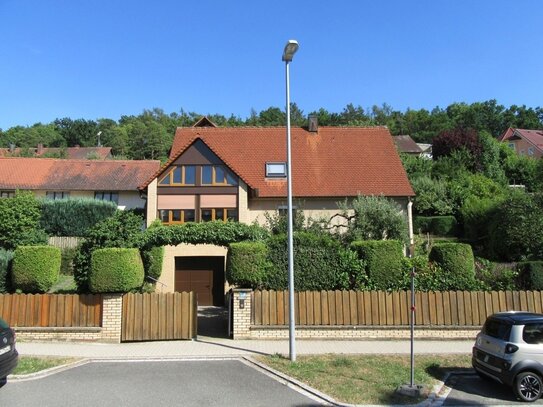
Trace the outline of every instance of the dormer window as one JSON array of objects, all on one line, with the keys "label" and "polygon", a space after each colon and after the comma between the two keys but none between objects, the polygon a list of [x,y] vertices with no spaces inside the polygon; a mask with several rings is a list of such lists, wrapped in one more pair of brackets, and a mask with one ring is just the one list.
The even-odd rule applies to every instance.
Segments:
[{"label": "dormer window", "polygon": [[266,177],[273,178],[284,178],[287,176],[287,172],[286,163],[284,162],[267,162],[266,165]]}]

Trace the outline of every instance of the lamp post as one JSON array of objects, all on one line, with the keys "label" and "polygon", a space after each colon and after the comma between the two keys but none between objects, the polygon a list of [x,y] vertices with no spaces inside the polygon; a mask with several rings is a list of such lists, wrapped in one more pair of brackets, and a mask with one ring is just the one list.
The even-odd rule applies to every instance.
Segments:
[{"label": "lamp post", "polygon": [[291,151],[290,106],[290,88],[289,65],[299,46],[297,40],[289,40],[285,46],[282,59],[285,63],[286,81],[286,118],[287,122],[286,126],[287,146],[287,208],[288,212],[287,221],[288,253],[288,277],[289,299],[289,353],[291,362],[296,360],[295,337],[294,281],[293,228],[292,197]]}]

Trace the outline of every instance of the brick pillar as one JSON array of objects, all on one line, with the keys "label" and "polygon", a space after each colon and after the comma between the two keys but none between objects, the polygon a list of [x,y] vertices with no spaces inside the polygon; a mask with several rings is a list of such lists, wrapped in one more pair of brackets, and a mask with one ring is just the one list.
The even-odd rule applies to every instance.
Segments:
[{"label": "brick pillar", "polygon": [[233,289],[234,300],[233,303],[233,339],[242,339],[251,337],[250,326],[251,326],[252,306],[252,289]]},{"label": "brick pillar", "polygon": [[102,336],[101,340],[104,342],[121,343],[122,309],[122,300],[123,294],[105,294],[101,297],[103,298],[102,315]]}]

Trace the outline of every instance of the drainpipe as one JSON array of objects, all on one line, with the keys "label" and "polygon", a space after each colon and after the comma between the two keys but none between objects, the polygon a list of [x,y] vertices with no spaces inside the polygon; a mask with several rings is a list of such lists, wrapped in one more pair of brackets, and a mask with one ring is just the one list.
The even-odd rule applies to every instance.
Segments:
[{"label": "drainpipe", "polygon": [[414,245],[413,222],[412,211],[412,207],[413,203],[410,197],[408,197],[407,211],[408,213],[408,229],[410,248],[410,253],[412,257],[413,253]]}]

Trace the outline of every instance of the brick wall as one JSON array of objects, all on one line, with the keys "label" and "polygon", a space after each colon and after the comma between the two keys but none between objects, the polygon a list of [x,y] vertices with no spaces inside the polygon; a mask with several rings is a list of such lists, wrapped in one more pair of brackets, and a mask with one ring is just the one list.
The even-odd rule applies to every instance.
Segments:
[{"label": "brick wall", "polygon": [[251,326],[252,298],[252,290],[248,289],[234,289],[233,294],[234,298],[232,311],[234,316],[233,321],[233,339],[240,339],[252,337]]}]

